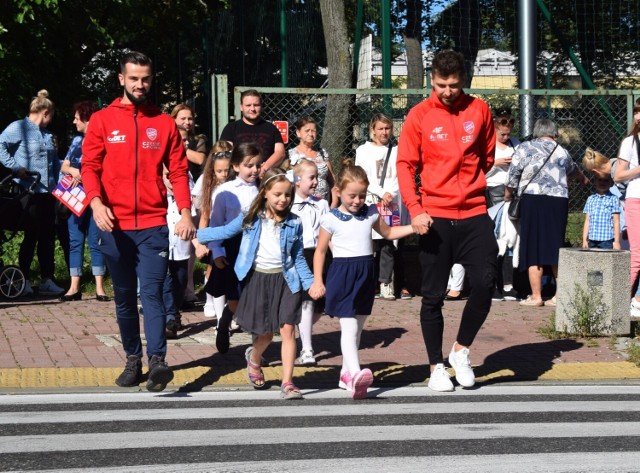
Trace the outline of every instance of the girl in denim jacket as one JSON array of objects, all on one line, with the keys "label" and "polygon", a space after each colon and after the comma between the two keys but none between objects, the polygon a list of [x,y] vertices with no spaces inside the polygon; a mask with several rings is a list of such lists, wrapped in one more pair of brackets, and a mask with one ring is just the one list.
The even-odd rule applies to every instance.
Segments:
[{"label": "girl in denim jacket", "polygon": [[290,212],[293,194],[292,184],[281,169],[275,168],[265,172],[258,194],[246,213],[242,213],[231,222],[221,227],[200,229],[197,236],[201,243],[229,238],[242,233],[240,249],[234,268],[235,272],[243,287],[237,310],[237,322],[243,330],[254,335],[253,345],[246,353],[248,383],[258,390],[266,387],[261,365],[262,354],[271,342],[275,331],[279,331],[282,339],[282,351],[283,377],[280,396],[285,399],[302,399],[301,390],[293,384],[292,379],[296,350],[295,327],[301,320],[302,289],[307,290],[313,281],[313,276],[305,260],[303,252],[302,225],[300,219]]}]

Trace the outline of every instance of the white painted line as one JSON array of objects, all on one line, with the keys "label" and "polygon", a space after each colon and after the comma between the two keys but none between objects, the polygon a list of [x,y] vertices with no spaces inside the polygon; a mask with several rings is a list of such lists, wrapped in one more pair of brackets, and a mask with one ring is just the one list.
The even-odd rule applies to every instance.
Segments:
[{"label": "white painted line", "polygon": [[638,442],[640,434],[640,422],[583,422],[579,423],[537,423],[436,425],[366,426],[286,428],[272,429],[179,430],[117,433],[8,436],[1,437],[0,454],[9,453],[44,452],[75,450],[116,450],[130,448],[168,448],[225,445],[272,444],[291,444],[293,449],[303,438],[305,444],[326,442],[332,439],[353,439],[359,442],[383,441],[388,442],[444,440],[480,440],[512,438],[587,438],[595,436],[602,437],[635,437],[630,442]]}]

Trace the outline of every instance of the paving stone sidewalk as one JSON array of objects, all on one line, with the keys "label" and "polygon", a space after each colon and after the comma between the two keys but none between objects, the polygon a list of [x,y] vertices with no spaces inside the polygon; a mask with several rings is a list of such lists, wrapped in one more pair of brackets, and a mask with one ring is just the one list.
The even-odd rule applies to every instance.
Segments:
[{"label": "paving stone sidewalk", "polygon": [[[60,302],[54,299],[39,298],[34,300],[0,301],[0,389],[49,388],[115,387],[113,381],[124,365],[124,356],[120,345],[113,302],[101,302],[91,299],[74,302]],[[479,382],[489,383],[522,380],[640,380],[640,368],[627,361],[624,352],[612,337],[589,340],[550,340],[539,333],[539,329],[549,325],[553,307],[522,307],[516,302],[493,302],[492,309],[471,350],[471,359]],[[375,385],[423,383],[427,377],[428,367],[419,321],[420,297],[410,300],[376,301],[362,337],[361,362],[375,372]],[[198,304],[193,310],[182,313],[186,328],[177,340],[170,340],[167,360],[177,374],[171,387],[192,390],[246,385],[244,353],[251,340],[246,333],[234,333],[231,339],[232,349],[223,356],[215,350],[214,320],[203,317],[202,307]],[[336,385],[341,362],[338,321],[324,316],[314,329],[314,348],[318,356],[318,367],[295,369],[296,382],[303,387]],[[464,301],[450,301],[444,305],[445,321],[444,350],[446,356],[455,338]],[[279,346],[276,342],[264,354],[272,365],[264,370],[267,379],[280,380]]]}]

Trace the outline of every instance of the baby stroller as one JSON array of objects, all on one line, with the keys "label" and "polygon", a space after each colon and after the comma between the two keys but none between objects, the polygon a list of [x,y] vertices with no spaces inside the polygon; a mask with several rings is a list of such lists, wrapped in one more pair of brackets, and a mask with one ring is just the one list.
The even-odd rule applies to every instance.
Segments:
[{"label": "baby stroller", "polygon": [[[38,172],[26,172],[30,176],[36,177],[34,181],[26,190],[12,181],[14,177],[6,168],[2,167],[0,183],[0,220],[0,244],[10,240],[17,231],[24,231],[29,225],[26,212],[35,188],[42,178]],[[26,283],[26,277],[19,267],[14,265],[5,265],[0,258],[0,297],[8,299],[15,299],[23,293]]]}]

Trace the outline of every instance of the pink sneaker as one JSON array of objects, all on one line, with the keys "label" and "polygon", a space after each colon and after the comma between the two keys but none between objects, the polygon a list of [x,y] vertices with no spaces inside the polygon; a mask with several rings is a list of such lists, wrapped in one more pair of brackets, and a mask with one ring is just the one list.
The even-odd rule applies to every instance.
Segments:
[{"label": "pink sneaker", "polygon": [[372,384],[373,380],[372,372],[368,369],[358,371],[352,379],[352,396],[354,400],[358,400],[367,398],[367,391],[368,387]]},{"label": "pink sneaker", "polygon": [[352,385],[352,377],[349,372],[345,370],[345,371],[341,372],[339,383],[339,388],[344,390],[351,391],[353,390]]}]

